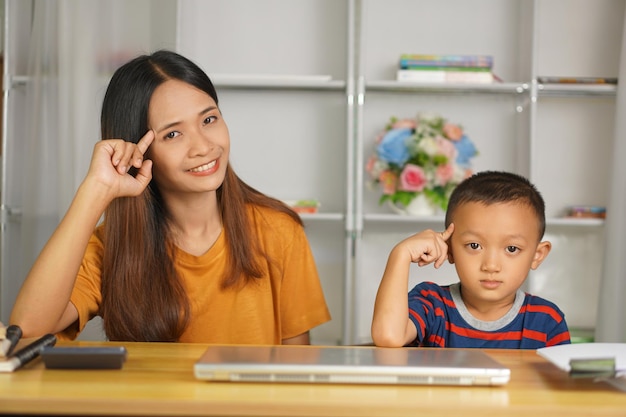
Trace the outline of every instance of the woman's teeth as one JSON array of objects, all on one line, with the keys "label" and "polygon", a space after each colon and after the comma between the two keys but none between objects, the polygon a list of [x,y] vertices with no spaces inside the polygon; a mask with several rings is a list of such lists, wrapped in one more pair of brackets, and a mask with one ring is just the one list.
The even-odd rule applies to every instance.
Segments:
[{"label": "woman's teeth", "polygon": [[209,163],[189,170],[191,172],[200,172],[208,170],[215,166],[216,162],[215,160]]}]

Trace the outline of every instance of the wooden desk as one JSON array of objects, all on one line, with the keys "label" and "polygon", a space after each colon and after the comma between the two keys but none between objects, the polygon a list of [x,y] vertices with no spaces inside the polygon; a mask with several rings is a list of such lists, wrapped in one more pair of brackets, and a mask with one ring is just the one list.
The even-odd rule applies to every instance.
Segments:
[{"label": "wooden desk", "polygon": [[[70,415],[97,415],[248,416],[388,416],[433,415],[553,417],[586,416],[626,416],[626,393],[615,390],[607,384],[586,379],[572,379],[532,351],[506,350],[486,350],[489,355],[511,368],[511,381],[504,387],[393,386],[377,385],[348,385],[221,383],[200,382],[194,379],[193,365],[205,349],[205,344],[118,343],[128,348],[128,359],[122,370],[47,370],[39,358],[14,373],[0,373],[0,413],[15,413]],[[73,342],[58,345],[107,345],[107,343]]]}]

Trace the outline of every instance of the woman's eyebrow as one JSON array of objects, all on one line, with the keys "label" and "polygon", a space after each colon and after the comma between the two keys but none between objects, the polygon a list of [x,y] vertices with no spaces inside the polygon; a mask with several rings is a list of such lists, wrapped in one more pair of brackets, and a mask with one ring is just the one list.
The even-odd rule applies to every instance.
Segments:
[{"label": "woman's eyebrow", "polygon": [[[176,122],[172,122],[165,125],[160,128],[156,129],[156,132],[160,132],[167,129],[177,125],[177,124],[182,123],[179,121],[174,121]],[[217,106],[212,105],[208,107],[199,112],[198,113],[199,116],[211,111],[217,109]]]},{"label": "woman's eyebrow", "polygon": [[212,105],[199,112],[198,115],[202,115],[210,111],[217,109],[217,106]]}]

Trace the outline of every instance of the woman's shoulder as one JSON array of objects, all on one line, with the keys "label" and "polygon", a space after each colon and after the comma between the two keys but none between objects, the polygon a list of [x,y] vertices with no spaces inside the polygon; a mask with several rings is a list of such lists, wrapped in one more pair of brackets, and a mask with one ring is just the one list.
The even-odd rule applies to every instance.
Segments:
[{"label": "woman's shoulder", "polygon": [[103,246],[104,238],[104,224],[102,223],[95,228],[90,238],[89,243],[98,245]]},{"label": "woman's shoulder", "polygon": [[302,227],[297,221],[288,214],[279,210],[269,207],[253,204],[248,204],[248,211],[254,223],[259,227],[269,227],[273,229],[290,230],[301,229]]}]

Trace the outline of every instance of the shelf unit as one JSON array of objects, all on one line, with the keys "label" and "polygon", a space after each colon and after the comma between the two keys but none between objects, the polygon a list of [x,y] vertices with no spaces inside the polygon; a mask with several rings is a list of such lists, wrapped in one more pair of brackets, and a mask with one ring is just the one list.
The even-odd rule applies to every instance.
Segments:
[{"label": "shelf unit", "polygon": [[[520,1],[475,0],[468,2],[451,0],[442,2],[393,0],[383,3],[365,0],[357,2],[360,46],[356,77],[358,102],[355,144],[357,157],[355,219],[356,246],[354,263],[356,303],[351,341],[362,344],[369,341],[369,327],[375,294],[390,250],[401,239],[424,228],[443,228],[443,215],[417,219],[393,214],[377,203],[380,193],[368,190],[364,166],[373,146],[374,138],[391,116],[410,117],[421,111],[434,111],[464,126],[481,153],[475,160],[475,170],[492,169],[511,170],[527,176],[539,187],[547,203],[547,239],[553,241],[554,249],[544,265],[530,274],[525,289],[555,301],[565,312],[571,327],[588,331],[595,323],[595,313],[591,307],[582,313],[578,307],[598,294],[605,221],[598,219],[573,219],[562,216],[567,206],[581,204],[606,205],[608,189],[608,158],[612,137],[615,85],[555,85],[537,83],[539,75],[611,77],[618,73],[618,62],[610,56],[619,55],[624,7],[623,0],[605,0],[595,3],[592,9],[583,1]],[[447,84],[441,85],[394,82],[394,65],[401,53],[445,53],[494,55],[495,71],[506,82],[486,85]],[[455,281],[456,274],[450,264],[439,270],[412,268],[410,286],[425,279],[445,284]],[[589,133],[592,117],[599,117],[603,143],[598,145],[566,126],[571,123]],[[588,36],[605,51],[590,48],[578,55],[578,47]],[[590,169],[577,168],[585,159],[590,159]],[[567,51],[562,63],[557,57],[563,48]],[[556,49],[544,52],[544,44]],[[576,122],[570,121],[570,106]],[[550,37],[570,43],[559,44]],[[590,60],[597,64],[590,66],[585,63]]]}]

